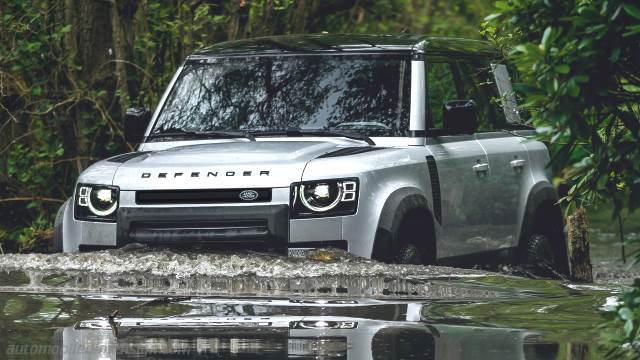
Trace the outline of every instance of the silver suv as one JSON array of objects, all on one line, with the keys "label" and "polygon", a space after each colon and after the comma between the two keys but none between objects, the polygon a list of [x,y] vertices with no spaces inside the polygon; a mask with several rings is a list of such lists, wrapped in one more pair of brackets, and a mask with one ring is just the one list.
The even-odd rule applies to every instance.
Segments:
[{"label": "silver suv", "polygon": [[495,49],[482,41],[418,36],[320,35],[268,37],[222,43],[205,48],[188,57],[176,73],[153,114],[143,108],[129,109],[125,122],[127,141],[138,144],[136,151],[97,162],[80,174],[73,198],[61,207],[56,222],[55,246],[65,252],[122,246],[129,243],[194,247],[256,247],[282,251],[326,247],[342,248],[356,255],[388,262],[458,264],[509,260],[567,271],[562,217],[556,193],[549,180],[547,147],[534,139],[535,129],[521,123],[507,71]]}]

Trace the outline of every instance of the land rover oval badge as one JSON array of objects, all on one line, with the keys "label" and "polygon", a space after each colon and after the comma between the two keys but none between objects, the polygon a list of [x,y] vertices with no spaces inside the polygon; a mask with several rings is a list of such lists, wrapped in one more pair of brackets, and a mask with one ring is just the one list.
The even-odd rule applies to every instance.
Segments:
[{"label": "land rover oval badge", "polygon": [[245,190],[241,192],[240,191],[239,197],[241,200],[248,201],[252,201],[258,198],[258,193],[254,190]]}]

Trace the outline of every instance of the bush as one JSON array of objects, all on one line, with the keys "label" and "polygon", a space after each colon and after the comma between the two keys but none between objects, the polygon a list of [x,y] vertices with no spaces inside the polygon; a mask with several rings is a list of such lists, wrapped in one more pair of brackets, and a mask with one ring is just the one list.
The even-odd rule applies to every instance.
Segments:
[{"label": "bush", "polygon": [[[496,2],[497,13],[489,16],[484,26],[484,34],[503,48],[517,68],[522,82],[517,88],[525,98],[524,108],[531,113],[532,120],[550,142],[560,147],[552,160],[555,167],[564,168],[577,153],[583,157],[570,166],[566,175],[571,187],[565,200],[570,206],[591,204],[602,199],[613,200],[614,216],[624,209],[631,212],[640,207],[640,94],[640,8],[636,0],[511,0]],[[615,342],[620,346],[611,353],[617,355],[628,350],[634,350],[640,324],[640,281],[636,281],[633,290],[623,295],[614,316],[616,323],[623,325],[624,332]]]}]

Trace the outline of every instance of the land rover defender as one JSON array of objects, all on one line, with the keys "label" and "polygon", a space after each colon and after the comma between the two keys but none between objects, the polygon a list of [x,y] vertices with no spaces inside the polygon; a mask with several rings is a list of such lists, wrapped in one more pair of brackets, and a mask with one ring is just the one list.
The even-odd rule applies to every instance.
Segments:
[{"label": "land rover defender", "polygon": [[338,247],[356,255],[388,262],[419,264],[484,262],[505,259],[536,266],[545,264],[560,272],[568,272],[562,215],[548,170],[549,154],[545,145],[536,139],[535,129],[521,121],[505,63],[494,48],[483,41],[408,35],[389,36],[320,34],[264,37],[216,44],[193,53],[178,69],[153,113],[141,107],[128,110],[123,128],[127,139],[137,150],[96,162],[79,175],[74,194],[61,208],[56,219],[55,246],[65,252],[117,247],[132,243],[163,246],[255,248],[293,253],[305,248]]}]

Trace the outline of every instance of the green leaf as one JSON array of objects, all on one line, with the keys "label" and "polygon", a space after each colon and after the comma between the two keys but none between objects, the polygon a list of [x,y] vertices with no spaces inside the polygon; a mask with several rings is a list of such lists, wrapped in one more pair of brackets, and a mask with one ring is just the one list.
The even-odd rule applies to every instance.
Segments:
[{"label": "green leaf", "polygon": [[570,70],[570,67],[566,64],[562,64],[554,66],[554,70],[558,73],[563,74],[568,74]]},{"label": "green leaf", "polygon": [[633,322],[632,320],[628,320],[625,322],[624,329],[625,335],[628,337],[630,337],[633,331]]},{"label": "green leaf", "polygon": [[617,47],[612,52],[609,58],[611,63],[615,63],[619,60],[621,52],[621,48]]},{"label": "green leaf", "polygon": [[579,87],[573,79],[570,79],[567,83],[567,89],[568,93],[571,97],[576,98],[578,97],[580,93],[580,89]]},{"label": "green leaf", "polygon": [[573,77],[572,79],[577,83],[585,83],[589,81],[589,77],[588,76],[583,74],[584,75],[578,75]]},{"label": "green leaf", "polygon": [[640,8],[630,3],[624,3],[623,6],[624,9],[627,14],[635,18],[640,20]]},{"label": "green leaf", "polygon": [[542,49],[545,50],[546,50],[549,48],[549,44],[553,29],[551,26],[548,26],[545,30],[542,37],[541,44],[540,44]]},{"label": "green leaf", "polygon": [[496,1],[494,5],[495,7],[496,8],[500,10],[510,10],[511,7],[510,6],[506,1]]},{"label": "green leaf", "polygon": [[626,321],[627,320],[632,320],[633,318],[633,313],[629,308],[625,307],[618,309],[618,314],[621,319]]},{"label": "green leaf", "polygon": [[484,21],[488,21],[487,22],[495,19],[503,15],[501,14],[503,13],[494,13],[489,15],[484,18]]},{"label": "green leaf", "polygon": [[640,25],[632,25],[634,26],[630,26],[626,27],[627,32],[623,34],[623,37],[627,37],[632,36],[639,34],[640,34]]}]

